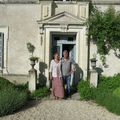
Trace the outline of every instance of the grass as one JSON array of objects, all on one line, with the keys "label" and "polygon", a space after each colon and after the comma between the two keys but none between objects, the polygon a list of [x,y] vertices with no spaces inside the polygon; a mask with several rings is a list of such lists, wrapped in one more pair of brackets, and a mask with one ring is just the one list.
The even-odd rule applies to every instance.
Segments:
[{"label": "grass", "polygon": [[50,93],[49,89],[46,87],[39,87],[36,91],[32,92],[32,95],[31,93],[32,98],[42,98],[47,97]]}]

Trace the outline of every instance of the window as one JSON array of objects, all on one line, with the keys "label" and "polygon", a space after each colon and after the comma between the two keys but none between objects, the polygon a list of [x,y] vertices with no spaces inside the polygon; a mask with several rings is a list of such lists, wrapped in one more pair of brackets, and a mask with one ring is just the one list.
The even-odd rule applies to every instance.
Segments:
[{"label": "window", "polygon": [[60,40],[60,37],[54,37],[55,42],[56,40]]},{"label": "window", "polygon": [[4,66],[3,67],[4,63],[4,34],[2,33],[0,33],[0,67],[3,68]]},{"label": "window", "polygon": [[68,37],[68,41],[73,41],[75,39],[72,37]]}]

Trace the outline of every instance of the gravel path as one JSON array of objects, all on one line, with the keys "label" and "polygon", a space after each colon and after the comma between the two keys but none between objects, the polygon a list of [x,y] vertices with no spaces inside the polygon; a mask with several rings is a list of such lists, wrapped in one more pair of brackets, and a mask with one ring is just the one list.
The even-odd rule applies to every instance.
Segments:
[{"label": "gravel path", "polygon": [[0,120],[120,120],[120,116],[115,115],[109,112],[104,108],[92,102],[83,101],[73,100],[45,100],[41,102],[40,101],[34,104],[29,103],[31,107],[24,108],[24,109],[12,115],[10,115],[0,118]]}]

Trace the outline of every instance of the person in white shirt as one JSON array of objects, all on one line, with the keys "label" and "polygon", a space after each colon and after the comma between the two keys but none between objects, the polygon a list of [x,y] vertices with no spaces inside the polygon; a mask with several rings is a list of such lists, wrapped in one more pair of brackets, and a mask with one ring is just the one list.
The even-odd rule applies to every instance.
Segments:
[{"label": "person in white shirt", "polygon": [[59,57],[59,53],[56,52],[54,55],[54,58],[55,59],[51,60],[50,67],[50,79],[52,82],[52,95],[53,95],[55,99],[60,99],[64,98],[64,90],[62,78],[60,67],[61,65],[60,64]]}]

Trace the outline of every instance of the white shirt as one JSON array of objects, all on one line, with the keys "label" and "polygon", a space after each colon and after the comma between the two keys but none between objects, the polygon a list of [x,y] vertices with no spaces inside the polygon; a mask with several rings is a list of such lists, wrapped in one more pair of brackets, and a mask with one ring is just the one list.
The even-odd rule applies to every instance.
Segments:
[{"label": "white shirt", "polygon": [[58,66],[59,77],[61,77],[60,64],[60,62],[56,63],[53,59],[50,64],[50,72],[52,73],[52,77],[57,77],[57,68]]}]

